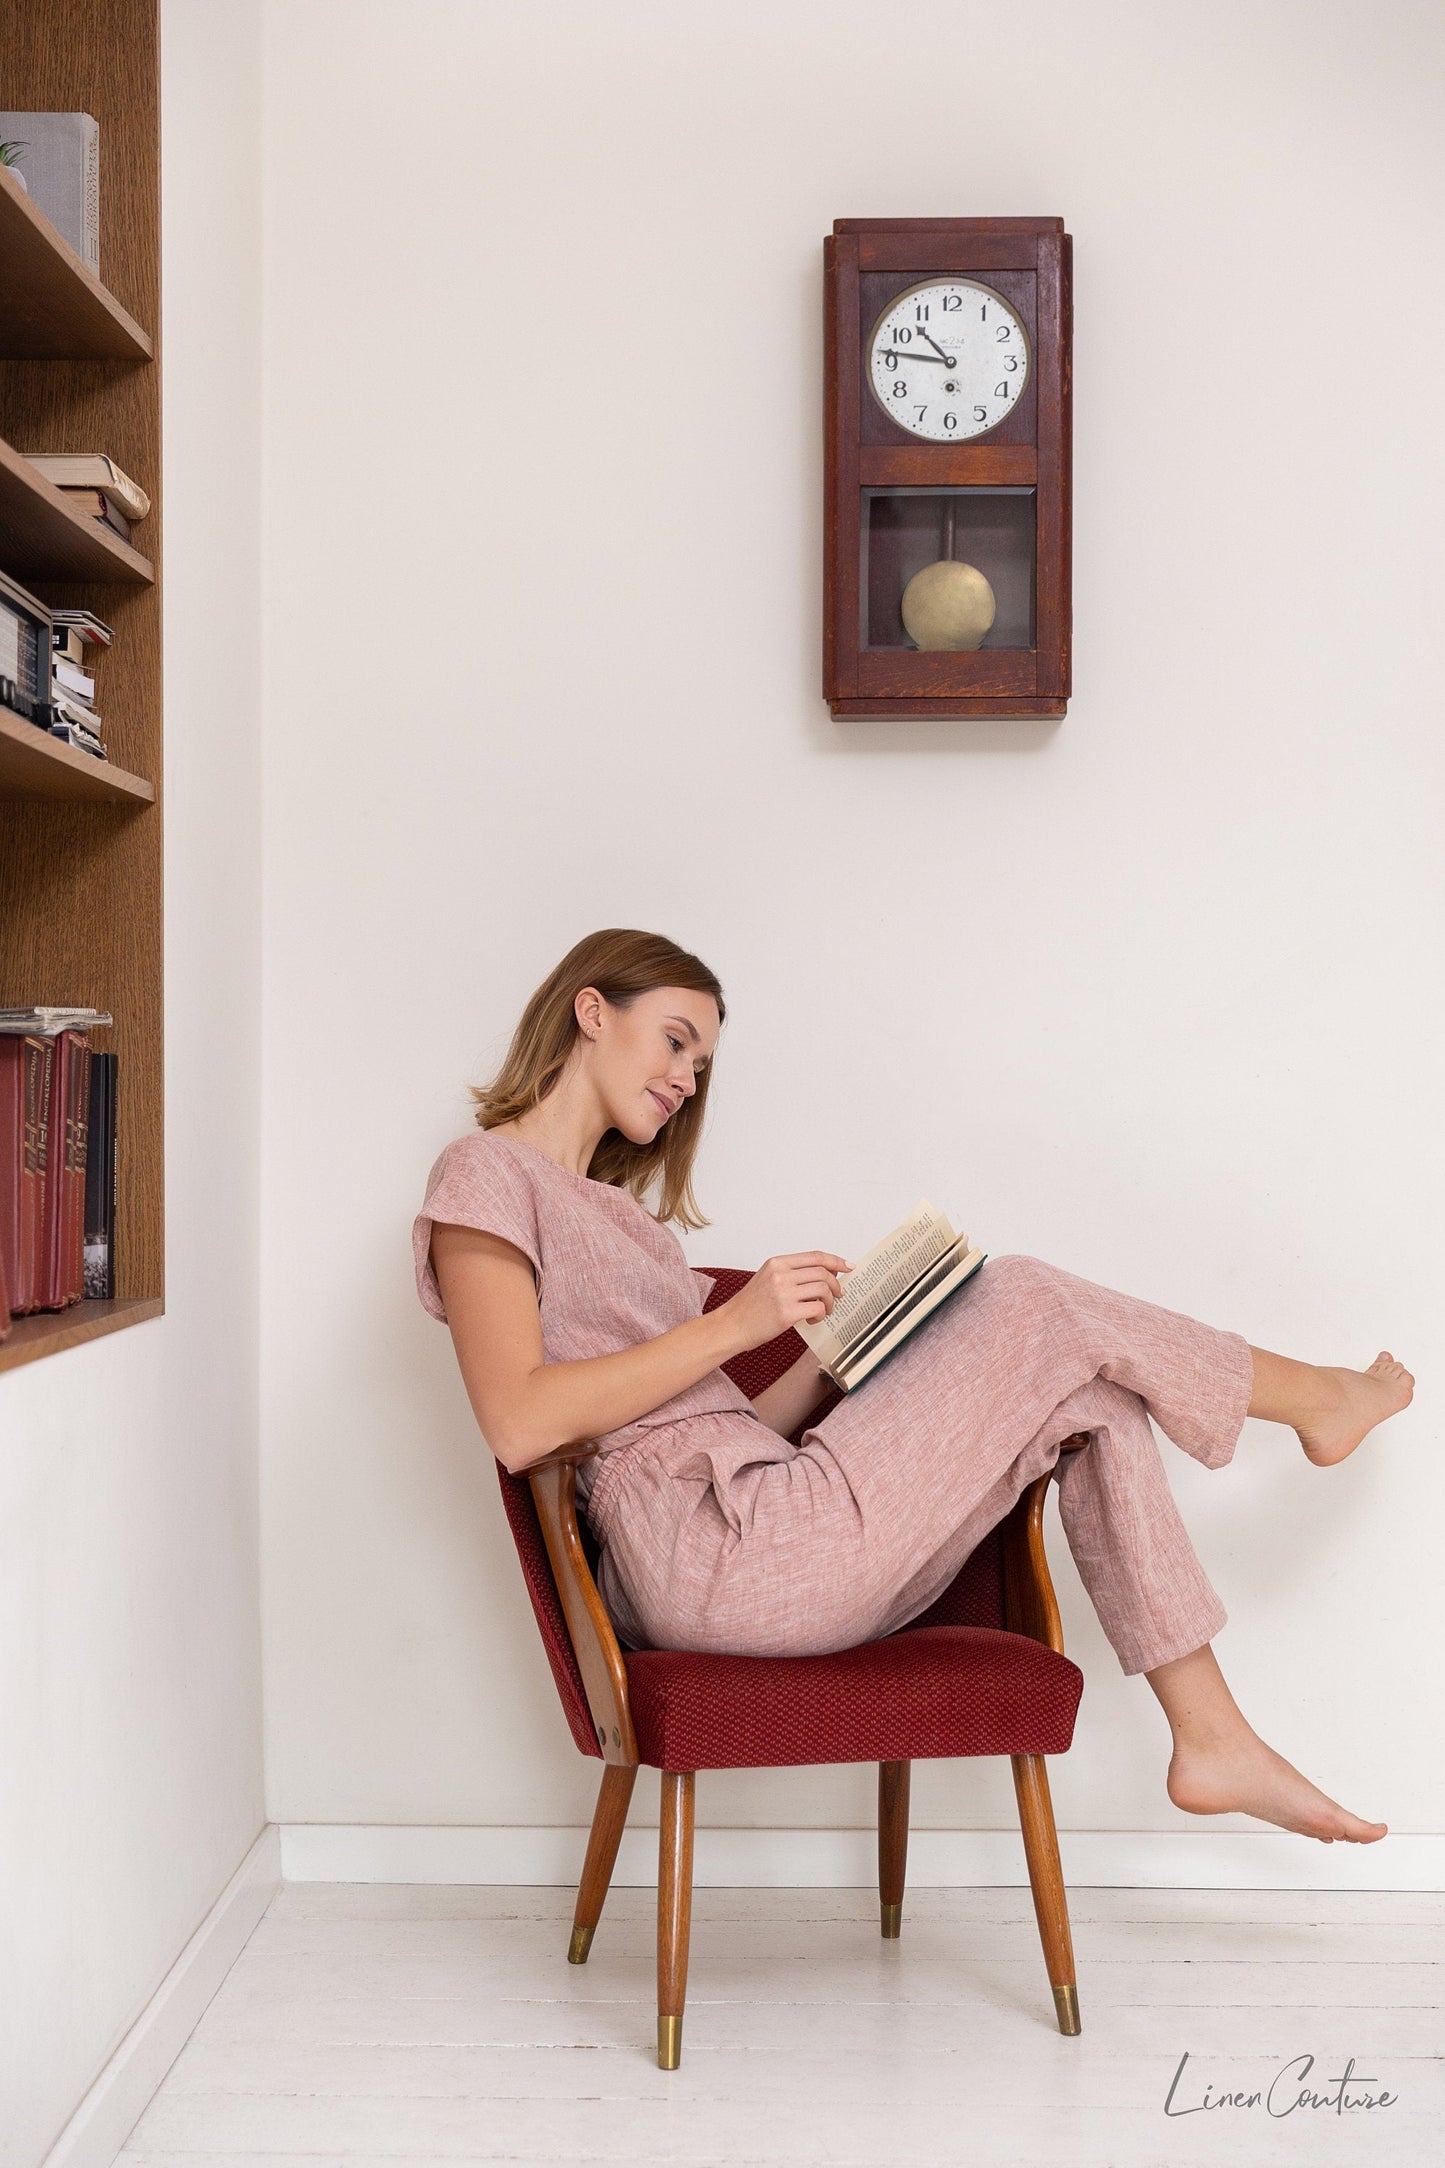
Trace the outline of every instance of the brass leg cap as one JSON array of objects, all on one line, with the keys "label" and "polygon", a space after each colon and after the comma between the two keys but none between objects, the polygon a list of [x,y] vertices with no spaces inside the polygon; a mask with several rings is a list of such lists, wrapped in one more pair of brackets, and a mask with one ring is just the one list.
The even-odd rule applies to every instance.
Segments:
[{"label": "brass leg cap", "polygon": [[658,2066],[665,2070],[673,2070],[680,2066],[682,2015],[659,2015],[657,2023],[658,2051]]},{"label": "brass leg cap", "polygon": [[568,1962],[577,1965],[584,1964],[587,1960],[595,1931],[593,1927],[574,1926],[572,1933],[568,1954]]},{"label": "brass leg cap", "polygon": [[881,1933],[884,1939],[899,1939],[901,1932],[902,1902],[894,1904],[885,1903],[881,1904]]},{"label": "brass leg cap", "polygon": [[1053,1990],[1060,2032],[1069,2036],[1080,2035],[1081,2027],[1076,1986],[1072,1983],[1062,1985],[1054,1985]]}]

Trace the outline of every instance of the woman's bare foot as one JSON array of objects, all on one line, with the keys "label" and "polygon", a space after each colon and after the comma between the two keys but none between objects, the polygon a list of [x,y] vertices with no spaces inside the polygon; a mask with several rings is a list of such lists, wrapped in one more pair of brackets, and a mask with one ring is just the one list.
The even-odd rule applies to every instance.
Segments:
[{"label": "woman's bare foot", "polygon": [[1375,1842],[1387,1833],[1387,1824],[1364,1821],[1325,1795],[1245,1724],[1237,1736],[1208,1745],[1176,1743],[1166,1785],[1172,1802],[1185,1811],[1200,1814],[1241,1812],[1322,1841]]},{"label": "woman's bare foot", "polygon": [[1253,1375],[1248,1415],[1294,1427],[1307,1457],[1318,1466],[1333,1465],[1349,1455],[1375,1425],[1406,1407],[1413,1397],[1414,1377],[1386,1350],[1365,1371],[1314,1365],[1251,1346]]},{"label": "woman's bare foot", "polygon": [[1197,1814],[1241,1812],[1322,1841],[1375,1842],[1387,1833],[1387,1824],[1366,1822],[1332,1801],[1256,1734],[1235,1703],[1210,1644],[1205,1644],[1186,1655],[1166,1661],[1145,1674],[1170,1723],[1174,1746],[1166,1786],[1174,1805]]},{"label": "woman's bare foot", "polygon": [[1318,1466],[1333,1465],[1348,1456],[1376,1424],[1411,1404],[1415,1378],[1386,1350],[1364,1371],[1316,1365],[1320,1377],[1328,1382],[1334,1404],[1294,1424],[1306,1456]]}]

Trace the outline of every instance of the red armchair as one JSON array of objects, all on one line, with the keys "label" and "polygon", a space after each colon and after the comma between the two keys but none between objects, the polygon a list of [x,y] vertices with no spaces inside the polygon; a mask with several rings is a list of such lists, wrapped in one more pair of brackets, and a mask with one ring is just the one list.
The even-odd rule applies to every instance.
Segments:
[{"label": "red armchair", "polygon": [[[1070,1746],[1083,1675],[1066,1657],[1041,1532],[1049,1476],[1037,1479],[927,1612],[892,1636],[827,1656],[759,1658],[620,1648],[593,1577],[596,1550],[575,1509],[575,1470],[596,1447],[567,1448],[517,1477],[498,1467],[506,1511],[564,1711],[579,1750],[604,1761],[602,1781],[579,1889],[568,1959],[585,1963],[605,1900],[639,1764],[662,1771],[658,1914],[658,2061],[669,2070],[679,2064],[688,1957],[695,1771],[864,1760],[879,1762],[879,1874],[882,1934],[900,1933],[907,1850],[910,1763],[917,1758],[1010,1754],[1035,1909],[1061,2032],[1080,2032],[1071,1937],[1045,1760]],[[791,1330],[725,1366],[750,1398],[763,1390],[804,1351]],[[715,1281],[707,1309],[732,1297],[750,1275],[709,1267]],[[808,1420],[836,1402],[835,1392]]]}]

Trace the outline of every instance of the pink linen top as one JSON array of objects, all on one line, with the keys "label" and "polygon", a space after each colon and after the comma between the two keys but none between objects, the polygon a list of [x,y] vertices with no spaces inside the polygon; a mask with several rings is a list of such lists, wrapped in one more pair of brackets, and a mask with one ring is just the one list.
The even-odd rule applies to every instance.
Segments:
[{"label": "pink linen top", "polygon": [[[437,1222],[462,1224],[498,1235],[525,1253],[534,1268],[546,1361],[584,1360],[632,1348],[700,1315],[713,1279],[689,1267],[676,1232],[658,1223],[627,1189],[577,1175],[514,1134],[479,1130],[448,1143],[430,1170],[423,1208],[413,1223],[413,1247],[418,1294],[429,1314],[444,1322],[446,1314],[429,1256],[432,1226]],[[732,1430],[735,1442],[776,1445],[776,1440],[726,1373],[717,1368],[638,1419],[596,1438],[600,1456],[578,1468],[578,1496],[587,1499],[602,1459],[656,1431],[706,1419],[698,1443]],[[754,1427],[745,1435],[733,1429],[740,1416]]]}]

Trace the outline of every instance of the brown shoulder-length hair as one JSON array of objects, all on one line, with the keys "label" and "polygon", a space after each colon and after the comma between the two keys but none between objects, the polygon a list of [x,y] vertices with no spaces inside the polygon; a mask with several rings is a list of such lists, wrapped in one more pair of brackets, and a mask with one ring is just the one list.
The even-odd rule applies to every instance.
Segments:
[{"label": "brown shoulder-length hair", "polygon": [[[489,1084],[468,1087],[476,1104],[475,1121],[485,1130],[516,1119],[548,1097],[581,1033],[575,1014],[575,997],[585,987],[595,987],[611,1004],[626,1009],[643,993],[671,985],[707,994],[716,1002],[721,1022],[727,1015],[719,979],[700,959],[663,936],[638,930],[609,928],[585,936],[561,960],[528,1000],[500,1070]],[[698,1077],[696,1090],[664,1124],[651,1144],[637,1145],[613,1128],[600,1139],[588,1169],[588,1178],[626,1188],[660,1224],[676,1221],[688,1230],[709,1226],[692,1193],[691,1173],[702,1131],[712,1067],[710,1061]],[[660,1196],[655,1212],[647,1203],[647,1193],[660,1179]]]}]

